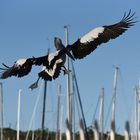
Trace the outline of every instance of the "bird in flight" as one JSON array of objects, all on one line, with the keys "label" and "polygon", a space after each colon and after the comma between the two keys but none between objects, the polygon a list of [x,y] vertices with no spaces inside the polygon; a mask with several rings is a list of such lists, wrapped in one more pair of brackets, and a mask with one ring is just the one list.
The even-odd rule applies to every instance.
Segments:
[{"label": "bird in flight", "polygon": [[69,71],[68,71],[64,65],[66,61],[66,54],[72,59],[74,60],[74,58],[68,50],[64,46],[59,38],[55,37],[54,40],[54,44],[57,51],[53,53],[50,53],[50,55],[48,51],[48,55],[45,57],[43,57],[37,58],[37,60],[36,64],[41,65],[43,65],[42,71],[38,73],[38,77],[37,81],[29,86],[29,87],[32,91],[33,89],[38,87],[38,83],[40,78],[41,78],[47,81],[52,81],[53,79],[55,80],[60,74],[61,70],[65,71],[64,72],[64,74],[68,74]]},{"label": "bird in flight", "polygon": [[64,47],[63,49],[60,49],[53,53],[48,54],[44,56],[39,57],[35,57],[24,59],[19,59],[10,67],[3,63],[4,68],[0,68],[2,71],[0,77],[0,79],[5,79],[12,76],[20,77],[18,78],[25,76],[29,74],[31,70],[33,65],[39,66],[43,65],[43,70],[38,74],[40,78],[45,79],[43,80],[51,81],[53,79],[57,78],[59,74],[62,67],[64,68],[64,73],[66,73],[69,71],[65,68],[64,64],[66,60],[66,54],[72,58],[74,60],[73,56],[70,53],[67,49],[67,48]]},{"label": "bird in flight", "polygon": [[88,55],[92,52],[100,45],[103,43],[107,43],[109,40],[114,39],[120,36],[121,35],[132,26],[134,26],[136,22],[134,17],[135,13],[132,13],[131,10],[127,14],[125,13],[122,19],[118,22],[114,24],[97,27],[93,29],[89,32],[80,38],[77,39],[77,41],[70,45],[64,46],[60,38],[56,37],[54,39],[54,44],[57,50],[53,53],[48,53],[47,55],[35,58],[35,57],[24,59],[20,59],[16,61],[12,67],[6,66],[8,65],[3,64],[4,68],[0,68],[2,71],[0,77],[0,79],[5,79],[12,76],[22,77],[26,75],[28,75],[31,70],[33,65],[37,65],[41,66],[42,64],[43,68],[42,71],[38,73],[38,78],[36,82],[30,86],[31,89],[38,86],[37,85],[37,84],[40,78],[41,78],[47,81],[51,81],[59,76],[61,70],[63,70],[66,74],[68,71],[64,66],[66,59],[66,55],[68,55],[71,59],[75,60],[76,59],[82,59]]}]

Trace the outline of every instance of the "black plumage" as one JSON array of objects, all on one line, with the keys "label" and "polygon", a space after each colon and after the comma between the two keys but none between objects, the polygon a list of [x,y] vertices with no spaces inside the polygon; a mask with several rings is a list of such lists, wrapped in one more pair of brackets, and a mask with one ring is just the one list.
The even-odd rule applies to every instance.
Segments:
[{"label": "black plumage", "polygon": [[98,27],[94,29],[82,37],[80,38],[75,42],[71,45],[68,45],[68,48],[73,51],[72,52],[75,59],[81,59],[85,57],[95,50],[100,44],[108,42],[110,39],[114,39],[118,37],[124,33],[125,31],[136,23],[136,21],[134,21],[134,17],[135,13],[131,13],[131,9],[128,14],[125,13],[121,21],[115,24],[111,25],[109,25]]},{"label": "black plumage", "polygon": [[0,79],[5,79],[12,76],[22,77],[26,75],[28,75],[32,68],[32,66],[34,63],[34,58],[30,58],[26,59],[20,59],[16,61],[13,65],[13,66],[10,67],[4,64],[2,65],[6,68],[1,68],[2,71],[0,75]]},{"label": "black plumage", "polygon": [[[65,62],[66,60],[66,56],[67,48],[62,48],[64,49],[61,49],[53,53],[48,54],[47,57],[40,57],[35,63],[36,64],[43,65],[43,67],[42,71],[38,73],[38,77],[37,81],[29,86],[29,88],[33,89],[38,87],[38,83],[40,78],[41,78],[46,81],[51,81],[57,79],[60,74],[62,67],[64,67]],[[47,58],[47,61],[46,59]]]},{"label": "black plumage", "polygon": [[129,28],[135,24],[136,22],[134,17],[135,13],[131,13],[131,9],[128,14],[125,13],[123,17],[118,23],[110,25],[101,26],[94,29],[89,32],[72,44],[65,47],[62,42],[60,38],[56,37],[54,39],[54,45],[56,49],[57,50],[53,53],[48,54],[44,56],[39,57],[35,57],[24,59],[20,59],[14,63],[15,64],[11,67],[7,66],[8,65],[3,64],[4,68],[0,68],[2,70],[0,75],[0,79],[5,79],[12,76],[21,77],[28,75],[31,70],[33,65],[42,66],[43,66],[43,69],[38,73],[38,77],[37,81],[30,86],[31,90],[38,86],[37,85],[40,78],[41,78],[47,81],[51,81],[54,80],[59,77],[62,69],[64,73],[68,73],[69,72],[65,67],[66,55],[70,57],[70,58],[74,60],[77,59],[81,59],[85,57],[95,50],[98,46],[109,41],[109,40],[114,39],[118,37],[124,33]]}]

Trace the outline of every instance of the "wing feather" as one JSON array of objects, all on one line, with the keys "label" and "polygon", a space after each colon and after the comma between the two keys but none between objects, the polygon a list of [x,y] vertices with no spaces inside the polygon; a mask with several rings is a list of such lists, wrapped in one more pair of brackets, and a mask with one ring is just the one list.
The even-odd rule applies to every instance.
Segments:
[{"label": "wing feather", "polygon": [[14,67],[11,67],[1,72],[0,77],[0,79],[5,79],[12,76],[17,76],[18,72],[18,69]]},{"label": "wing feather", "polygon": [[[12,76],[22,77],[29,74],[32,68],[33,62],[32,58],[29,58],[25,61],[26,62],[21,65],[17,65],[16,61],[14,65],[11,67],[8,66],[3,63],[3,64],[6,68],[1,72],[0,79],[5,79]],[[19,60],[21,60],[20,58]]]},{"label": "wing feather", "polygon": [[47,81],[52,81],[52,78],[48,73],[46,69],[44,70],[39,73],[38,72],[38,76]]},{"label": "wing feather", "polygon": [[112,25],[106,26],[98,27],[91,31],[71,45],[67,45],[69,46],[67,47],[71,49],[73,54],[76,59],[81,59],[85,57],[95,50],[100,44],[108,42],[110,39],[114,39],[118,37],[124,33],[125,31],[136,23],[136,21],[134,21],[134,17],[135,13],[131,13],[131,9],[127,15],[126,16],[126,12],[120,22],[117,23]]},{"label": "wing feather", "polygon": [[44,55],[46,56],[37,57],[33,57],[34,61],[34,65],[38,65],[38,66],[42,65],[47,67],[49,65],[48,56],[49,55]]}]

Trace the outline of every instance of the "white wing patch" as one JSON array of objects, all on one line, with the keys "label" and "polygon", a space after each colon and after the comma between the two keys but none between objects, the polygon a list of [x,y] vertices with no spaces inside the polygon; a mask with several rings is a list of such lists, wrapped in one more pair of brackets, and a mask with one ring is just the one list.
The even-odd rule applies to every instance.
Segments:
[{"label": "white wing patch", "polygon": [[20,59],[16,61],[15,65],[17,66],[21,66],[25,63],[27,59]]},{"label": "white wing patch", "polygon": [[104,29],[104,27],[98,27],[94,29],[89,32],[80,39],[80,42],[82,43],[91,42],[89,41],[94,41],[94,39],[98,38],[99,34],[102,33],[103,33]]}]

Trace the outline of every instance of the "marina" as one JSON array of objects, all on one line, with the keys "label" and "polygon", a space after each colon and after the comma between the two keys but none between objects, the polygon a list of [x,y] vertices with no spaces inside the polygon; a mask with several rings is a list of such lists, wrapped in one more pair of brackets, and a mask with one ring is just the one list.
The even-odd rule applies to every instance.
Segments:
[{"label": "marina", "polygon": [[17,0],[2,0],[0,3],[0,68],[0,140],[140,140],[140,75],[139,54],[140,50],[139,45],[139,30],[140,4],[138,0],[131,1],[123,0],[112,1],[92,0],[84,1],[79,0],[75,1],[63,0],[59,1],[51,0],[23,0],[25,1]]}]

